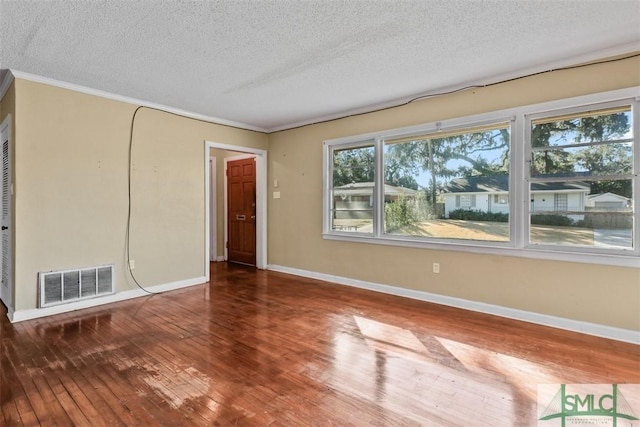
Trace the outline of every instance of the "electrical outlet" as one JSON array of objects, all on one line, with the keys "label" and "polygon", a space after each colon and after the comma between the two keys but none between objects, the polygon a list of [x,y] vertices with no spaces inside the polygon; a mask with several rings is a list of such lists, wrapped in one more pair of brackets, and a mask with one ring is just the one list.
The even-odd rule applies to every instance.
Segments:
[{"label": "electrical outlet", "polygon": [[135,269],[135,261],[133,260],[129,260],[129,266],[131,270]]},{"label": "electrical outlet", "polygon": [[437,274],[440,273],[440,264],[438,263],[433,263],[433,273]]}]

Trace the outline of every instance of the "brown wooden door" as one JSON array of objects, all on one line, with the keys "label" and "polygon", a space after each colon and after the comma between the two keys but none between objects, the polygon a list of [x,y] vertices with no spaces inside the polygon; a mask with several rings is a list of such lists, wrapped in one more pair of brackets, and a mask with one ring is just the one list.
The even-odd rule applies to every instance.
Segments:
[{"label": "brown wooden door", "polygon": [[250,158],[233,161],[229,161],[227,165],[228,223],[228,261],[256,265],[256,187],[255,158]]}]

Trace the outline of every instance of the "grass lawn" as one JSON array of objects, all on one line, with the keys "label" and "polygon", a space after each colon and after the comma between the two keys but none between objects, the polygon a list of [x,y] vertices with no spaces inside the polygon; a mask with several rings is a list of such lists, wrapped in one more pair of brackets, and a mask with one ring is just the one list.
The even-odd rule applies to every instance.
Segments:
[{"label": "grass lawn", "polygon": [[[436,219],[407,225],[388,233],[389,235],[423,237],[500,242],[509,242],[509,228],[508,223],[444,219]],[[531,242],[541,244],[564,244],[586,246],[594,246],[594,234],[592,229],[569,227],[532,225],[531,230]],[[372,233],[372,220],[334,220],[334,225],[337,230],[366,233]]]},{"label": "grass lawn", "polygon": [[[431,220],[401,227],[389,234],[398,235],[470,240],[502,242],[509,241],[509,228],[508,223],[456,220]],[[531,243],[580,245],[593,246],[594,242],[593,230],[581,228],[533,225],[531,229]]]}]

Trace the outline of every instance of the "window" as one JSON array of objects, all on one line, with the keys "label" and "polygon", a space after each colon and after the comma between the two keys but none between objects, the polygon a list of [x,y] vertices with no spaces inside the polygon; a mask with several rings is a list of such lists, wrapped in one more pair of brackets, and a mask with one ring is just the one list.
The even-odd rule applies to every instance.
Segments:
[{"label": "window", "polygon": [[555,193],[554,196],[554,210],[557,212],[562,212],[567,211],[568,207],[568,195],[565,193]]},{"label": "window", "polygon": [[456,196],[456,207],[460,207],[467,210],[472,208],[476,206],[476,195],[459,195],[461,196]]},{"label": "window", "polygon": [[326,172],[323,229],[325,238],[422,247],[588,262],[597,262],[640,267],[640,249],[636,243],[640,220],[636,207],[640,193],[638,123],[638,88],[633,88],[461,118],[358,136],[325,141]]},{"label": "window", "polygon": [[[634,156],[637,151],[637,145],[634,141],[632,107],[629,102],[590,106],[529,117],[530,145],[529,191],[533,194],[530,215],[529,244],[540,245],[571,246],[577,248],[600,248],[614,250],[634,250],[634,205],[633,188],[637,183]],[[543,194],[553,195],[553,205],[544,203]],[[600,199],[614,202],[604,206],[596,202]]]},{"label": "window", "polygon": [[494,196],[494,204],[507,204],[508,202],[508,195],[496,194]]},{"label": "window", "polygon": [[375,169],[374,164],[374,146],[360,146],[334,150],[332,154],[332,170],[331,225],[332,230],[349,232],[366,233],[371,233],[373,224],[374,184]]},{"label": "window", "polygon": [[[440,239],[509,242],[510,234],[508,206],[492,210],[490,201],[494,193],[499,192],[502,199],[508,199],[511,122],[453,127],[447,130],[440,128],[427,132],[402,137],[379,138],[373,142],[365,141],[331,148],[331,209],[330,228],[332,232],[374,234],[404,237],[419,240]],[[382,155],[381,175],[382,185],[376,184],[376,152]],[[378,213],[375,201],[378,197],[383,202]],[[376,230],[377,222],[381,222],[381,231]]]},{"label": "window", "polygon": [[504,123],[446,129],[440,128],[433,132],[383,140],[384,206],[384,230],[385,234],[423,239],[438,239],[496,241],[509,241],[508,211],[496,216],[489,210],[490,199],[496,191],[508,191],[511,123]]}]

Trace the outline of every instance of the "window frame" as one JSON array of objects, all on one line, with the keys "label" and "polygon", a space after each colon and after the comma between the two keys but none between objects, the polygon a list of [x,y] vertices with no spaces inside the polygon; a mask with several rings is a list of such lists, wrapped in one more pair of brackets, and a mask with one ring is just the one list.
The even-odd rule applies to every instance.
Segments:
[{"label": "window frame", "polygon": [[[605,104],[631,105],[634,143],[633,195],[634,205],[632,236],[640,236],[640,180],[639,176],[640,168],[640,103],[640,86],[612,91],[556,100],[445,120],[435,121],[419,125],[367,133],[323,141],[323,239],[429,249],[467,252],[529,258],[611,265],[640,268],[640,244],[632,250],[616,250],[587,247],[529,244],[529,203],[531,195],[529,191],[530,120],[546,116],[551,117],[558,115],[558,111],[573,109],[586,112]],[[485,125],[511,123],[509,163],[509,191],[508,195],[510,242],[479,241],[456,239],[415,237],[385,234],[383,221],[384,207],[384,183],[383,169],[384,163],[384,141],[390,139],[432,134]],[[331,218],[329,214],[333,174],[332,167],[334,149],[355,148],[374,144],[375,173],[374,192],[373,233],[359,233],[331,230]]]},{"label": "window frame", "polygon": [[[334,229],[332,223],[333,201],[332,192],[334,188],[333,185],[333,155],[334,151],[372,147],[374,148],[374,164],[377,164],[378,151],[376,147],[375,139],[358,139],[340,144],[325,144],[325,148],[323,158],[324,189],[323,194],[323,235],[328,233],[339,235],[350,236],[354,234],[352,231]],[[376,189],[378,172],[377,166],[374,170],[374,186],[371,199],[372,204],[372,220],[375,228],[377,212],[377,203],[378,197]],[[359,236],[375,236],[375,229],[370,233],[358,233]]]},{"label": "window frame", "polygon": [[[532,193],[529,183],[542,182],[564,182],[558,178],[531,177],[530,161],[532,152],[531,129],[534,121],[542,119],[551,119],[568,115],[574,115],[580,117],[589,117],[590,112],[616,108],[626,106],[631,108],[633,144],[633,170],[629,177],[632,181],[633,197],[632,239],[640,236],[640,216],[638,208],[638,196],[640,192],[640,181],[639,177],[640,169],[640,138],[638,118],[640,114],[640,103],[638,97],[630,97],[622,99],[600,102],[592,102],[566,108],[559,108],[531,114],[524,115],[526,133],[525,138],[525,159],[527,159],[525,170],[525,179],[526,191],[531,199]],[[524,247],[532,249],[540,249],[555,252],[560,252],[561,248],[571,252],[599,255],[640,256],[640,244],[636,244],[632,250],[626,249],[601,249],[594,247],[563,245],[558,245],[530,242],[531,227],[530,216],[524,224],[526,238]],[[598,180],[608,176],[616,177],[621,175],[599,175]],[[562,146],[558,146],[560,152]],[[554,200],[554,210],[556,204]],[[571,182],[570,178],[567,182]]]}]

